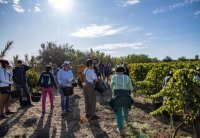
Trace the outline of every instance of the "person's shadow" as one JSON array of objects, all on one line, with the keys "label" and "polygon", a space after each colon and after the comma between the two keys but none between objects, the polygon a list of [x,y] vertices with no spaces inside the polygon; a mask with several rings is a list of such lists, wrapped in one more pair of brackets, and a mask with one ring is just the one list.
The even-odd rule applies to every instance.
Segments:
[{"label": "person's shadow", "polygon": [[60,137],[63,138],[75,138],[75,137],[74,133],[80,130],[80,124],[79,126],[80,119],[80,115],[79,102],[78,104],[80,97],[78,95],[74,95],[72,98],[72,105],[73,111],[71,112],[67,112],[66,114],[62,115],[61,124],[61,132]]},{"label": "person's shadow", "polygon": [[[19,112],[19,110],[5,121],[4,122],[0,124],[0,137],[2,137],[6,136],[6,135],[8,132],[11,127],[12,129],[12,125],[13,126],[17,123],[18,123],[20,119],[21,119],[28,109],[29,108],[25,108],[25,110],[24,108],[18,117],[14,116]],[[14,119],[12,120],[12,118],[16,118]],[[10,121],[11,119],[12,121]]]},{"label": "person's shadow", "polygon": [[44,120],[44,115],[41,115],[40,119],[39,119],[37,127],[33,133],[30,137],[31,138],[49,138],[50,136],[50,131],[52,118],[52,114],[53,112],[51,111],[48,116],[45,126],[43,128]]},{"label": "person's shadow", "polygon": [[89,125],[94,137],[97,138],[109,138],[109,137],[105,131],[103,130],[102,129],[100,125],[98,120],[87,120],[89,121]]}]

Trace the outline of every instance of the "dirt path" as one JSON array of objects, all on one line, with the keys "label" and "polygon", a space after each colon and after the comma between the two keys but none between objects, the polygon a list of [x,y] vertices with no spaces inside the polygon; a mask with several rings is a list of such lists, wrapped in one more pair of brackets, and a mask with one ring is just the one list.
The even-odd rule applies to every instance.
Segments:
[{"label": "dirt path", "polygon": [[[51,113],[49,102],[47,97],[47,105],[46,109],[47,113],[42,117],[41,110],[41,102],[37,103],[34,103],[35,107],[27,108],[22,110],[18,110],[19,105],[18,101],[11,106],[12,111],[16,111],[15,115],[11,115],[8,119],[0,121],[0,137],[4,137],[8,138],[13,137],[22,137],[39,138],[41,137],[46,138],[50,137],[51,138],[75,138],[73,137],[80,138],[86,137],[89,138],[97,138],[120,137],[116,131],[116,122],[114,114],[110,109],[108,105],[108,100],[111,96],[111,92],[107,91],[104,95],[97,93],[97,110],[96,114],[100,117],[99,121],[88,121],[83,118],[85,111],[84,102],[84,98],[82,94],[82,89],[75,88],[75,92],[71,99],[71,107],[73,108],[73,112],[67,112],[65,116],[61,116],[60,99],[60,95],[56,94],[54,98],[54,102],[55,108]],[[167,125],[168,122],[162,119],[152,117],[148,114],[151,110],[152,106],[147,103],[141,103],[141,98],[135,98],[135,107],[131,110],[129,118],[130,118],[130,122],[128,126],[125,126],[126,136],[124,137],[144,137],[144,135],[151,137],[169,137],[170,131],[171,130],[169,125]],[[184,132],[179,133],[180,137],[191,137],[191,134]]]}]

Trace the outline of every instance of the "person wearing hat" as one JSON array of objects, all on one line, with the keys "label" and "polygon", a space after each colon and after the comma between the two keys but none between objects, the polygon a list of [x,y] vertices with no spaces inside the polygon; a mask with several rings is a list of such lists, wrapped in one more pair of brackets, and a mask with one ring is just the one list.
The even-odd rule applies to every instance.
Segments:
[{"label": "person wearing hat", "polygon": [[83,73],[84,73],[85,77],[85,84],[83,88],[84,95],[85,101],[85,106],[86,118],[94,120],[94,119],[98,119],[98,116],[95,115],[96,105],[96,97],[94,89],[95,86],[95,82],[97,82],[97,77],[95,71],[94,73],[93,65],[93,61],[92,59],[88,59],[86,62],[86,67]]},{"label": "person wearing hat", "polygon": [[42,95],[42,114],[45,114],[46,112],[45,108],[46,104],[46,97],[48,93],[50,101],[51,109],[52,111],[54,107],[53,104],[53,85],[57,90],[57,85],[53,75],[50,71],[51,71],[51,66],[49,65],[46,66],[46,71],[42,72],[38,81],[37,86],[40,86],[41,87]]},{"label": "person wearing hat", "polygon": [[64,61],[63,66],[62,64],[63,68],[58,71],[57,78],[58,83],[61,96],[61,104],[62,114],[65,114],[67,110],[68,111],[72,111],[73,110],[69,108],[69,96],[64,96],[62,88],[65,87],[70,87],[72,86],[73,74],[71,69],[70,68],[70,62],[68,61]]},{"label": "person wearing hat", "polygon": [[[21,95],[19,99],[20,104],[21,108],[21,109],[25,107],[25,106],[29,106],[29,107],[33,106],[31,102],[29,87],[28,86],[26,72],[31,68],[28,66],[23,64],[22,60],[18,60],[17,62],[17,66],[13,69],[13,74],[12,78],[15,84],[16,90],[21,91],[21,89],[24,90],[20,93]],[[27,100],[23,100],[24,97]]]},{"label": "person wearing hat", "polygon": [[[114,109],[117,121],[117,126],[118,126],[117,130],[122,136],[123,134],[123,118],[122,118],[123,116],[125,120],[128,124],[128,113],[131,108],[131,102],[130,91],[133,91],[133,87],[130,79],[129,76],[128,76],[124,74],[125,70],[124,66],[120,66],[122,65],[118,66],[117,66],[116,70],[116,74],[112,76],[111,83],[111,87],[113,94],[113,96],[111,96],[115,99],[114,102]],[[122,117],[122,110],[124,114]]]}]

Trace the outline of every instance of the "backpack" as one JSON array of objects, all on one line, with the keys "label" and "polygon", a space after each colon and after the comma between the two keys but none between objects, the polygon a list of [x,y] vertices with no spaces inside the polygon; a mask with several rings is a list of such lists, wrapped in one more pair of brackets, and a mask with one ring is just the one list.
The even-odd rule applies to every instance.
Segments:
[{"label": "backpack", "polygon": [[41,87],[49,87],[51,83],[51,78],[50,74],[44,73],[42,76],[41,83]]}]

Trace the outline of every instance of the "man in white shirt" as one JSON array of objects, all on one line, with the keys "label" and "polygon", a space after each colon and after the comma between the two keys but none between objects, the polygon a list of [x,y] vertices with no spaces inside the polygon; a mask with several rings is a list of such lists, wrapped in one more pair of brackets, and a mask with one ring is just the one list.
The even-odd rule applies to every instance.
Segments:
[{"label": "man in white shirt", "polygon": [[94,89],[95,85],[94,87],[94,82],[97,81],[97,77],[92,67],[93,60],[89,59],[86,62],[86,66],[87,66],[84,71],[83,74],[84,72],[85,78],[85,84],[83,89],[85,100],[85,107],[86,117],[89,119],[93,119],[91,120],[98,119],[98,116],[95,115],[96,105],[96,97]]},{"label": "man in white shirt", "polygon": [[61,96],[61,104],[62,114],[65,114],[66,111],[71,111],[73,110],[69,108],[69,96],[64,96],[62,88],[65,87],[70,87],[72,86],[73,74],[71,70],[69,69],[70,65],[69,61],[64,61],[63,66],[63,68],[58,71],[57,78],[58,83]]}]

